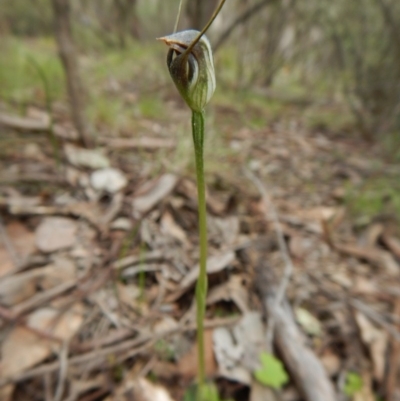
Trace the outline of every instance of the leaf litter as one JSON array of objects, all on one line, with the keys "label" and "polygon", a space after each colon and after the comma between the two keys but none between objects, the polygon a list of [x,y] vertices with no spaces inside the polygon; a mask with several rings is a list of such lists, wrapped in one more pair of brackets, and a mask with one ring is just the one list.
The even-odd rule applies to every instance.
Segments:
[{"label": "leaf litter", "polygon": [[[183,171],[171,171],[161,166],[153,170],[148,166],[173,154],[176,139],[167,136],[156,138],[100,138],[101,150],[82,149],[71,141],[68,122],[57,125],[55,132],[62,144],[65,156],[59,169],[38,135],[29,139],[29,146],[14,150],[14,156],[0,161],[1,167],[13,173],[0,183],[0,257],[1,397],[6,400],[31,401],[30,395],[23,389],[32,388],[44,400],[44,381],[54,394],[59,379],[64,380],[63,399],[83,400],[92,392],[98,392],[100,400],[128,400],[133,391],[140,400],[182,400],[182,388],[188,388],[196,376],[195,306],[192,301],[198,271],[197,248],[198,244],[195,181]],[[399,363],[394,363],[387,349],[394,349],[399,328],[398,308],[400,264],[400,231],[389,221],[370,222],[360,228],[347,211],[343,189],[349,179],[360,183],[368,173],[360,150],[345,142],[337,141],[302,130],[296,133],[277,127],[244,131],[217,114],[216,118],[223,129],[231,130],[236,149],[234,166],[229,172],[219,171],[208,176],[207,206],[209,217],[209,256],[207,268],[210,280],[206,315],[207,373],[237,401],[273,397],[268,388],[273,387],[286,399],[304,400],[297,382],[290,378],[287,384],[284,372],[295,368],[275,348],[268,349],[267,335],[268,315],[264,313],[264,301],[254,292],[256,266],[263,264],[278,277],[282,277],[284,266],[266,206],[240,169],[245,160],[251,160],[250,166],[268,187],[295,268],[286,291],[286,307],[304,338],[304,347],[319,360],[337,393],[344,393],[346,374],[352,372],[363,380],[355,399],[372,399],[373,394],[395,393],[400,373]],[[48,124],[45,116],[34,111],[26,118],[2,116],[6,129],[35,130]],[[117,153],[138,147],[146,151],[134,166]],[[333,149],[351,155],[351,161],[339,168]],[[180,122],[171,112],[172,125]],[[317,188],[313,192],[306,186],[311,183]],[[387,384],[385,372],[393,379]],[[266,386],[256,382],[257,375]],[[26,185],[32,179],[36,186]]]}]

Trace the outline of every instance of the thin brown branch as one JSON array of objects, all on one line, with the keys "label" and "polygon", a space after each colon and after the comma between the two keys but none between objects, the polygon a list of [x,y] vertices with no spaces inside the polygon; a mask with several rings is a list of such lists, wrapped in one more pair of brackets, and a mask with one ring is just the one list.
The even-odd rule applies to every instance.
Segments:
[{"label": "thin brown branch", "polygon": [[[196,329],[196,325],[192,324],[183,327],[181,326],[161,333],[147,334],[133,339],[129,339],[120,343],[85,353],[76,355],[68,359],[68,367],[78,366],[83,365],[89,362],[100,365],[111,354],[123,353],[118,361],[118,363],[144,352],[160,339],[164,339],[171,335],[183,332],[192,331]],[[45,364],[14,376],[0,379],[0,387],[8,383],[15,382],[20,382],[31,378],[41,376],[56,371],[60,369],[60,359],[51,363]],[[239,319],[236,317],[232,318],[224,318],[209,320],[204,322],[205,328],[213,328],[223,326],[230,326],[237,323]]]},{"label": "thin brown branch", "polygon": [[215,53],[219,47],[227,40],[237,26],[242,24],[246,22],[255,15],[263,8],[275,0],[262,0],[250,7],[237,17],[225,30],[220,36],[215,45],[213,47]]}]

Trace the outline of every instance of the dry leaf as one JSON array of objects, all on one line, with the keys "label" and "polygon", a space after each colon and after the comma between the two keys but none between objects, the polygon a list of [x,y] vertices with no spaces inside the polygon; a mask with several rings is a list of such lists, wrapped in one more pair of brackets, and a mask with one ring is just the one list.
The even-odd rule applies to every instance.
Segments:
[{"label": "dry leaf", "polygon": [[8,273],[13,270],[14,266],[14,262],[10,254],[2,245],[2,243],[0,243],[0,278]]},{"label": "dry leaf", "polygon": [[251,382],[251,374],[255,369],[259,367],[259,356],[264,347],[265,339],[265,332],[260,314],[256,312],[247,312],[239,322],[232,330],[222,327],[215,329],[213,334],[214,350],[219,369],[219,374],[224,377],[249,385]]},{"label": "dry leaf", "polygon": [[26,300],[35,294],[39,287],[46,289],[50,288],[71,280],[75,278],[75,265],[71,260],[61,257],[57,257],[52,264],[43,267],[30,270],[4,278],[0,282],[0,303],[4,305],[11,306]]},{"label": "dry leaf", "polygon": [[400,259],[400,241],[398,238],[391,236],[387,234],[384,234],[382,238],[384,243],[395,256]]},{"label": "dry leaf", "polygon": [[386,331],[380,330],[375,327],[363,314],[359,312],[355,312],[355,318],[360,331],[362,340],[369,350],[373,364],[374,370],[374,378],[381,383],[384,377],[385,369],[385,357],[387,346],[388,340],[388,336]]},{"label": "dry leaf", "polygon": [[391,276],[398,276],[400,273],[400,266],[391,253],[385,251],[381,251],[381,263],[386,273]]},{"label": "dry leaf", "polygon": [[27,229],[24,225],[19,222],[15,221],[7,225],[6,228],[7,234],[13,247],[14,247],[20,258],[25,259],[35,251],[35,234],[31,231]]},{"label": "dry leaf", "polygon": [[220,215],[224,213],[226,207],[225,203],[215,197],[211,195],[209,191],[207,191],[206,194],[206,202],[207,206],[212,213],[218,215]]},{"label": "dry leaf", "polygon": [[[95,227],[102,232],[103,226],[103,221],[109,213],[108,209],[106,212],[100,207],[98,203],[94,202],[75,202],[65,206],[64,213],[70,214],[77,217],[82,218],[86,220]],[[111,204],[110,208],[114,207]]]},{"label": "dry leaf", "polygon": [[12,306],[29,298],[36,293],[36,287],[39,280],[43,275],[44,273],[42,269],[38,269],[19,274],[4,278],[0,282],[0,303],[7,306]]},{"label": "dry leaf", "polygon": [[105,168],[110,166],[110,161],[101,151],[97,150],[84,149],[70,144],[64,146],[65,153],[69,163],[77,167],[84,167],[94,169],[98,169]]},{"label": "dry leaf", "polygon": [[176,363],[170,362],[168,362],[164,360],[157,360],[153,363],[152,368],[152,372],[158,379],[171,381],[176,380],[180,373],[178,367]]},{"label": "dry leaf", "polygon": [[[235,258],[234,252],[230,251],[229,252],[211,257],[207,259],[207,264],[206,262],[207,270],[208,274],[216,273],[224,269],[234,262]],[[180,288],[185,288],[190,286],[195,283],[199,274],[200,268],[198,264],[184,277],[180,284]]]},{"label": "dry leaf", "polygon": [[41,119],[17,116],[0,113],[0,124],[16,129],[20,130],[41,131],[47,131],[49,128],[49,122],[45,120]]},{"label": "dry leaf", "polygon": [[183,244],[187,244],[188,243],[186,234],[182,227],[177,224],[174,219],[171,213],[167,211],[163,214],[163,215],[161,219],[161,229],[163,232],[168,234],[175,238]]},{"label": "dry leaf", "polygon": [[332,207],[326,207],[322,206],[311,209],[303,209],[292,211],[291,210],[291,214],[281,214],[280,219],[284,222],[294,225],[304,226],[306,230],[313,233],[322,234],[323,230],[322,224],[327,222],[331,220],[339,213],[341,213],[341,209],[336,208]]},{"label": "dry leaf", "polygon": [[240,224],[238,216],[231,216],[222,218],[218,217],[209,216],[208,221],[208,229],[209,233],[210,241],[222,245],[227,246],[232,245],[236,242],[239,235],[240,229]]},{"label": "dry leaf", "polygon": [[74,128],[70,125],[64,122],[63,125],[57,124],[56,123],[53,127],[53,131],[56,136],[60,138],[62,138],[66,140],[75,141],[79,139],[79,135],[75,128]]},{"label": "dry leaf", "polygon": [[[198,346],[195,342],[192,347],[187,354],[186,354],[179,360],[178,365],[178,370],[182,376],[188,379],[192,379],[196,377],[198,370],[197,358],[198,352]],[[213,334],[212,330],[206,330],[204,333],[205,358],[205,362],[206,376],[210,377],[214,376],[217,370],[216,362],[214,358],[213,343]]]},{"label": "dry leaf", "polygon": [[294,386],[290,386],[282,390],[282,397],[280,401],[300,401],[303,399],[302,398],[298,390]]},{"label": "dry leaf", "polygon": [[305,258],[307,254],[314,250],[316,246],[315,241],[310,238],[299,236],[301,235],[295,235],[290,238],[289,247],[290,253],[295,257],[299,259]]},{"label": "dry leaf", "polygon": [[46,253],[52,252],[70,247],[76,243],[77,224],[74,220],[62,217],[46,217],[36,230],[36,244],[39,250]]},{"label": "dry leaf", "polygon": [[250,397],[250,401],[279,401],[283,399],[277,394],[277,392],[270,388],[262,384],[257,380],[253,379],[250,386],[251,388]]},{"label": "dry leaf", "polygon": [[132,308],[133,306],[133,308],[137,307],[138,302],[137,301],[141,294],[141,291],[139,287],[133,284],[124,285],[124,284],[117,282],[117,286],[118,296],[121,302]]},{"label": "dry leaf", "polygon": [[179,324],[176,320],[169,316],[165,316],[154,325],[153,330],[154,333],[161,334],[165,332],[169,332],[170,331],[178,328]]},{"label": "dry leaf", "polygon": [[244,350],[244,354],[241,363],[250,370],[253,371],[260,367],[260,353],[264,350],[265,342],[265,330],[260,313],[258,312],[251,311],[244,314],[240,321],[233,327],[233,333],[237,344],[242,344]]},{"label": "dry leaf", "polygon": [[[9,332],[8,336],[4,340],[1,347],[2,354],[1,367],[1,377],[9,377],[17,374],[35,365],[48,357],[55,351],[60,350],[61,344],[39,336],[23,327],[17,326]],[[58,310],[48,307],[37,310],[30,315],[27,320],[28,326],[48,333],[65,341],[70,340],[77,332],[83,320],[83,308],[81,304],[77,304],[65,313],[60,313]]]},{"label": "dry leaf", "polygon": [[227,301],[232,300],[236,305],[241,312],[245,313],[249,311],[248,302],[248,293],[247,289],[243,286],[242,282],[243,280],[241,276],[237,275],[234,275],[230,277],[229,281],[218,286],[212,289],[209,293],[207,297],[207,305],[213,304],[222,300]]},{"label": "dry leaf", "polygon": [[53,263],[42,268],[44,274],[39,282],[40,286],[43,290],[51,288],[56,286],[64,282],[72,281],[76,276],[76,268],[75,264],[72,260],[65,257],[59,256],[54,258],[54,262]]},{"label": "dry leaf", "polygon": [[337,208],[333,207],[327,207],[321,206],[312,209],[297,211],[297,215],[306,220],[325,221],[327,221],[333,218],[337,212]]},{"label": "dry leaf", "polygon": [[81,185],[82,183],[84,184],[88,184],[89,180],[87,174],[83,172],[82,172],[78,169],[71,166],[66,166],[65,169],[65,176],[67,181],[70,185],[74,187],[79,185],[83,186],[83,187],[88,185]]},{"label": "dry leaf", "polygon": [[104,384],[107,379],[106,373],[98,374],[95,378],[91,379],[84,376],[80,381],[75,378],[71,378],[70,383],[69,400],[79,400],[81,399],[80,395],[86,393],[91,390],[95,390],[103,387]]},{"label": "dry leaf", "polygon": [[175,187],[178,181],[178,176],[171,174],[166,174],[155,180],[153,180],[144,184],[142,187],[140,187],[136,193],[132,204],[134,217],[138,218],[139,217],[149,211],[158,203],[164,198],[170,194]]},{"label": "dry leaf", "polygon": [[139,401],[174,401],[169,394],[165,388],[151,382],[144,378],[141,377],[137,378],[129,378],[122,383],[117,389],[116,393],[112,396],[106,398],[105,401],[132,401],[130,400]]},{"label": "dry leaf", "polygon": [[132,223],[131,219],[126,218],[122,217],[119,217],[112,222],[110,228],[113,230],[129,231],[132,230]]},{"label": "dry leaf", "polygon": [[33,106],[28,106],[27,110],[26,111],[26,117],[31,118],[42,121],[43,123],[48,125],[49,127],[51,122],[51,121],[49,113],[43,110]]},{"label": "dry leaf", "polygon": [[29,143],[24,146],[23,153],[25,158],[36,161],[43,162],[47,159],[41,148],[38,144],[34,143]]},{"label": "dry leaf", "polygon": [[377,242],[382,234],[384,229],[383,225],[379,223],[375,223],[368,227],[368,229],[365,235],[365,243],[364,245],[369,248],[372,248],[376,246]]},{"label": "dry leaf", "polygon": [[125,187],[128,183],[127,179],[123,173],[119,170],[114,168],[105,168],[103,169],[97,170],[92,173],[90,179],[91,184],[94,189],[98,191],[104,191],[110,193],[114,193],[119,191]]},{"label": "dry leaf", "polygon": [[373,386],[371,378],[369,373],[364,373],[362,376],[362,381],[363,385],[362,389],[354,394],[352,401],[376,401],[376,398],[373,390]]},{"label": "dry leaf", "polygon": [[5,401],[12,401],[13,393],[15,388],[15,384],[10,384],[0,387],[0,400]]},{"label": "dry leaf", "polygon": [[362,247],[354,245],[342,244],[335,244],[336,250],[345,254],[364,260],[366,260],[370,263],[382,267],[388,275],[397,276],[400,272],[400,266],[389,252],[384,251],[377,248],[370,248]]},{"label": "dry leaf", "polygon": [[353,291],[355,294],[366,295],[374,295],[378,293],[380,291],[376,283],[370,279],[361,276],[358,276],[354,278],[354,283],[352,287]]},{"label": "dry leaf", "polygon": [[320,359],[329,377],[333,377],[337,375],[340,371],[341,367],[341,360],[336,353],[329,349],[324,351],[324,352],[320,357]]}]

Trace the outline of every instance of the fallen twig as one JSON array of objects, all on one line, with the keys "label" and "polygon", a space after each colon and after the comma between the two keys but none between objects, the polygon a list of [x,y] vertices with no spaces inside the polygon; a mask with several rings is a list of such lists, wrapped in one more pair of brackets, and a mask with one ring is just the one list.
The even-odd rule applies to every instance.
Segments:
[{"label": "fallen twig", "polygon": [[68,369],[68,342],[64,342],[59,354],[60,367],[57,386],[53,401],[61,401],[63,396]]},{"label": "fallen twig", "polygon": [[12,312],[14,316],[20,316],[26,313],[31,310],[36,308],[43,304],[48,302],[61,294],[72,289],[78,284],[78,280],[72,280],[54,287],[44,292],[41,292],[33,296],[26,301],[20,303],[13,308]]},{"label": "fallen twig", "polygon": [[298,328],[292,314],[288,304],[284,305],[277,305],[275,301],[277,288],[272,277],[272,273],[264,263],[256,268],[256,275],[255,282],[269,320],[272,316],[275,322],[274,329],[274,341],[285,364],[296,384],[298,389],[307,401],[336,401],[337,399],[333,386],[328,377],[320,361],[311,349],[305,345],[305,340]]},{"label": "fallen twig", "polygon": [[[261,194],[265,209],[265,218],[273,220],[274,227],[276,234],[278,244],[285,266],[282,278],[275,296],[275,303],[278,308],[284,299],[287,288],[294,269],[284,237],[283,232],[276,209],[268,195],[265,185],[249,170],[245,168],[244,173],[250,179],[257,188]],[[267,335],[267,345],[270,350],[272,348],[274,325],[274,318],[272,314],[268,320]]]},{"label": "fallen twig", "polygon": [[[165,338],[171,335],[196,329],[196,325],[192,324],[183,327],[181,326],[170,330],[155,334],[147,334],[133,339],[129,339],[117,344],[109,346],[82,354],[76,355],[72,357],[68,360],[68,367],[74,367],[81,366],[89,362],[98,364],[107,359],[109,355],[120,353],[124,353],[118,361],[119,363],[145,351],[157,341]],[[0,379],[0,387],[12,382],[20,382],[35,377],[56,371],[60,369],[60,359],[51,363],[45,364],[14,376]],[[212,328],[222,326],[229,326],[237,323],[239,318],[235,317],[233,318],[215,319],[204,322],[205,328]],[[108,360],[110,366],[111,360]]]}]

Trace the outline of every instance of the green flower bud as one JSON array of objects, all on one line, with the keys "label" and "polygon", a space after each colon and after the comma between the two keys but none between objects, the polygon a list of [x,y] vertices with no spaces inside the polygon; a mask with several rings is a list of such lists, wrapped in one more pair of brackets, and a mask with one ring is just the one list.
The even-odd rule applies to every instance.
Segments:
[{"label": "green flower bud", "polygon": [[199,32],[195,30],[186,30],[161,38],[170,48],[167,58],[167,62],[170,74],[178,90],[190,108],[195,111],[202,111],[211,98],[215,90],[216,84],[213,57],[210,43],[204,34],[188,53],[186,51],[197,37]]}]

